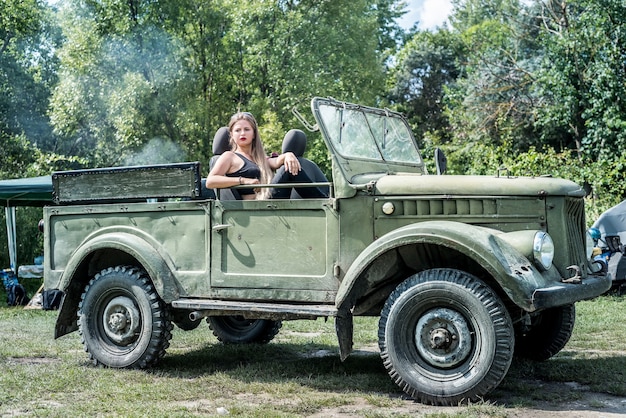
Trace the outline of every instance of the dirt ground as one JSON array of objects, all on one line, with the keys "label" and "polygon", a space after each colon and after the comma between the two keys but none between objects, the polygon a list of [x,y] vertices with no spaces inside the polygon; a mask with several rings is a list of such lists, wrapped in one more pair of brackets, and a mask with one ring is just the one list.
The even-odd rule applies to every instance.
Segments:
[{"label": "dirt ground", "polygon": [[[381,408],[379,412],[385,416],[398,414],[402,414],[417,417],[430,415],[441,416],[452,416],[465,413],[463,416],[520,418],[524,417],[541,418],[623,418],[626,414],[626,399],[598,393],[589,392],[585,387],[572,383],[559,384],[551,383],[543,383],[538,390],[543,391],[545,397],[550,398],[548,392],[555,392],[554,398],[559,398],[558,393],[562,391],[576,391],[579,396],[575,402],[532,402],[532,406],[516,407],[507,405],[506,399],[480,406],[468,414],[468,407],[439,407],[419,404],[407,399],[402,401],[402,406],[391,408]],[[330,416],[345,418],[361,418],[372,412],[372,405],[364,401],[360,404],[340,408],[326,409],[309,417],[312,418],[325,418]]]},{"label": "dirt ground", "polygon": [[[393,406],[386,405],[374,406],[369,399],[362,398],[355,404],[334,408],[325,408],[312,415],[307,415],[307,418],[325,418],[329,417],[350,418],[361,418],[369,416],[390,416],[401,415],[415,417],[453,417],[458,416],[469,417],[508,418],[609,418],[626,417],[626,398],[593,392],[587,387],[574,382],[559,383],[536,380],[522,380],[516,379],[516,383],[528,387],[536,387],[540,395],[536,397],[547,401],[523,400],[524,405],[520,407],[520,397],[514,392],[498,388],[494,397],[482,403],[468,406],[444,407],[421,404],[402,396],[392,400]],[[185,405],[193,410],[202,410],[211,411],[211,416],[231,416],[226,408],[216,406],[213,401],[197,400]],[[48,358],[32,357],[23,358],[8,359],[9,364],[38,364],[56,361]],[[244,394],[240,400],[244,403],[258,404],[258,395]],[[322,357],[335,354],[331,351],[325,350],[318,350],[311,353],[306,357]],[[353,354],[364,355],[377,352],[377,348],[373,346],[358,350]],[[21,415],[18,411],[10,416]],[[561,399],[571,399],[566,402]]]},{"label": "dirt ground", "polygon": [[[497,400],[488,400],[483,404],[476,407],[470,415],[466,412],[470,407],[466,406],[452,407],[443,407],[419,404],[407,398],[401,400],[402,405],[398,407],[382,407],[376,411],[384,416],[404,414],[417,417],[424,416],[452,416],[465,413],[463,416],[520,418],[524,417],[541,418],[609,418],[626,418],[626,398],[593,392],[588,387],[575,382],[557,383],[534,380],[524,382],[541,392],[541,398],[550,401],[525,401],[525,406],[518,406],[519,400],[516,394],[502,389],[498,389]],[[344,418],[361,418],[371,414],[373,406],[364,399],[362,403],[341,408],[325,409],[309,417],[312,418],[325,418],[330,416]],[[378,353],[378,348],[373,345],[357,350],[354,354],[367,354]],[[562,401],[564,393],[568,393],[567,399],[577,399],[573,401]],[[322,356],[330,353],[317,353]]]}]

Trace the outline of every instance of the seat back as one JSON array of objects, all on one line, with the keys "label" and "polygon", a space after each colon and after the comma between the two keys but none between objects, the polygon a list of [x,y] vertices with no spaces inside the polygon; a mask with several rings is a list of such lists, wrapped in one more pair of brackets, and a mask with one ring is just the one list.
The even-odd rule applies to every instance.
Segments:
[{"label": "seat back", "polygon": [[[282,145],[282,152],[293,152],[299,160],[303,170],[312,182],[328,182],[327,178],[317,164],[310,160],[303,157],[305,150],[306,150],[307,140],[306,134],[302,131],[297,129],[291,129],[285,136]],[[293,187],[290,198],[295,199],[299,199],[303,197]],[[329,194],[329,187],[320,187],[319,189],[327,195]]]},{"label": "seat back", "polygon": [[[213,153],[209,163],[209,170],[213,170],[212,169],[220,155],[231,149],[229,131],[227,127],[220,127],[214,136],[212,147]],[[215,195],[219,197],[219,200],[242,200],[240,193],[235,189],[225,188],[223,189],[214,189]],[[205,178],[204,183],[207,182]]]},{"label": "seat back", "polygon": [[298,157],[303,157],[305,150],[306,150],[307,140],[306,134],[302,131],[298,129],[292,129],[285,134],[282,145],[282,153],[292,152]]}]

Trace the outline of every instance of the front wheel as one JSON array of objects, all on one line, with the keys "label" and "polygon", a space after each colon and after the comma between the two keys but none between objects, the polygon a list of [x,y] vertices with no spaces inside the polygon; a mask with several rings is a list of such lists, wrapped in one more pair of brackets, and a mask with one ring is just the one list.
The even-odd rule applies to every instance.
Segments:
[{"label": "front wheel", "polygon": [[135,267],[119,266],[103,270],[90,281],[81,297],[78,314],[78,328],[85,348],[94,364],[118,368],[145,368],[151,366],[164,356],[171,337],[172,326],[167,310],[145,272]]},{"label": "front wheel", "polygon": [[532,318],[530,326],[519,329],[516,338],[516,343],[515,352],[516,356],[537,361],[544,361],[550,358],[562,350],[570,339],[574,328],[575,320],[575,308],[574,304],[570,304],[558,307],[551,308],[541,312]]},{"label": "front wheel", "polygon": [[262,319],[251,320],[240,316],[215,316],[206,318],[210,328],[215,336],[223,343],[240,344],[254,343],[263,344],[267,343],[273,339],[282,326],[282,322]]},{"label": "front wheel", "polygon": [[461,402],[477,400],[495,388],[506,375],[513,357],[514,335],[511,319],[502,302],[492,289],[479,279],[462,271],[450,269],[434,269],[421,272],[412,276],[399,285],[388,298],[381,313],[378,336],[381,354],[384,364],[395,383],[417,401],[435,405],[455,405]]}]

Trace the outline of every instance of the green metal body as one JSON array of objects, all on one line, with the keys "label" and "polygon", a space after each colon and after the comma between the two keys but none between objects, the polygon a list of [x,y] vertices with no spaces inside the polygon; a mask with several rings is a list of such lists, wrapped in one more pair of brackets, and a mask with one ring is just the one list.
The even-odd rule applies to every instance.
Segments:
[{"label": "green metal body", "polygon": [[[141,183],[141,202],[131,185],[118,195],[91,196],[85,205],[85,191],[103,178],[97,175],[76,176],[56,195],[65,196],[68,201],[44,208],[45,234],[45,289],[62,289],[66,294],[57,322],[56,337],[76,330],[76,312],[84,286],[99,271],[115,265],[137,265],[146,271],[163,301],[172,308],[216,314],[243,315],[251,318],[290,319],[335,316],[342,358],[351,350],[352,315],[377,315],[392,290],[413,273],[432,268],[454,268],[469,272],[485,281],[504,300],[514,322],[523,314],[599,296],[610,287],[610,277],[593,272],[585,254],[584,191],[571,181],[546,177],[522,178],[506,176],[428,176],[405,119],[392,112],[315,98],[312,108],[333,160],[332,196],[326,199],[246,201],[223,201],[186,194],[197,189],[198,176],[172,176],[166,168],[150,172],[150,186],[155,193],[145,193],[146,184]],[[536,231],[548,231],[556,247],[553,266],[543,272],[532,259],[532,240]],[[380,129],[383,144],[366,148],[364,136],[375,136]],[[189,182],[171,199],[172,182]],[[574,266],[580,280],[575,283],[563,282],[572,276],[570,265]],[[129,174],[123,170],[106,176],[107,182]],[[72,187],[80,191],[81,199],[72,199]],[[146,197],[162,200],[155,202],[145,201]],[[362,122],[360,117],[376,119]],[[377,147],[383,157],[376,158]]]}]

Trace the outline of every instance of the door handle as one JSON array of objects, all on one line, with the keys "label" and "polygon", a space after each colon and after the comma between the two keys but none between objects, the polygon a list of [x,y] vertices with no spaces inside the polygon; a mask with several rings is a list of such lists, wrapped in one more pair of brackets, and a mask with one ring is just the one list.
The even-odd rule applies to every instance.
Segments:
[{"label": "door handle", "polygon": [[212,227],[212,230],[217,232],[221,232],[221,231],[230,227],[232,227],[232,225],[228,224],[217,224]]}]

